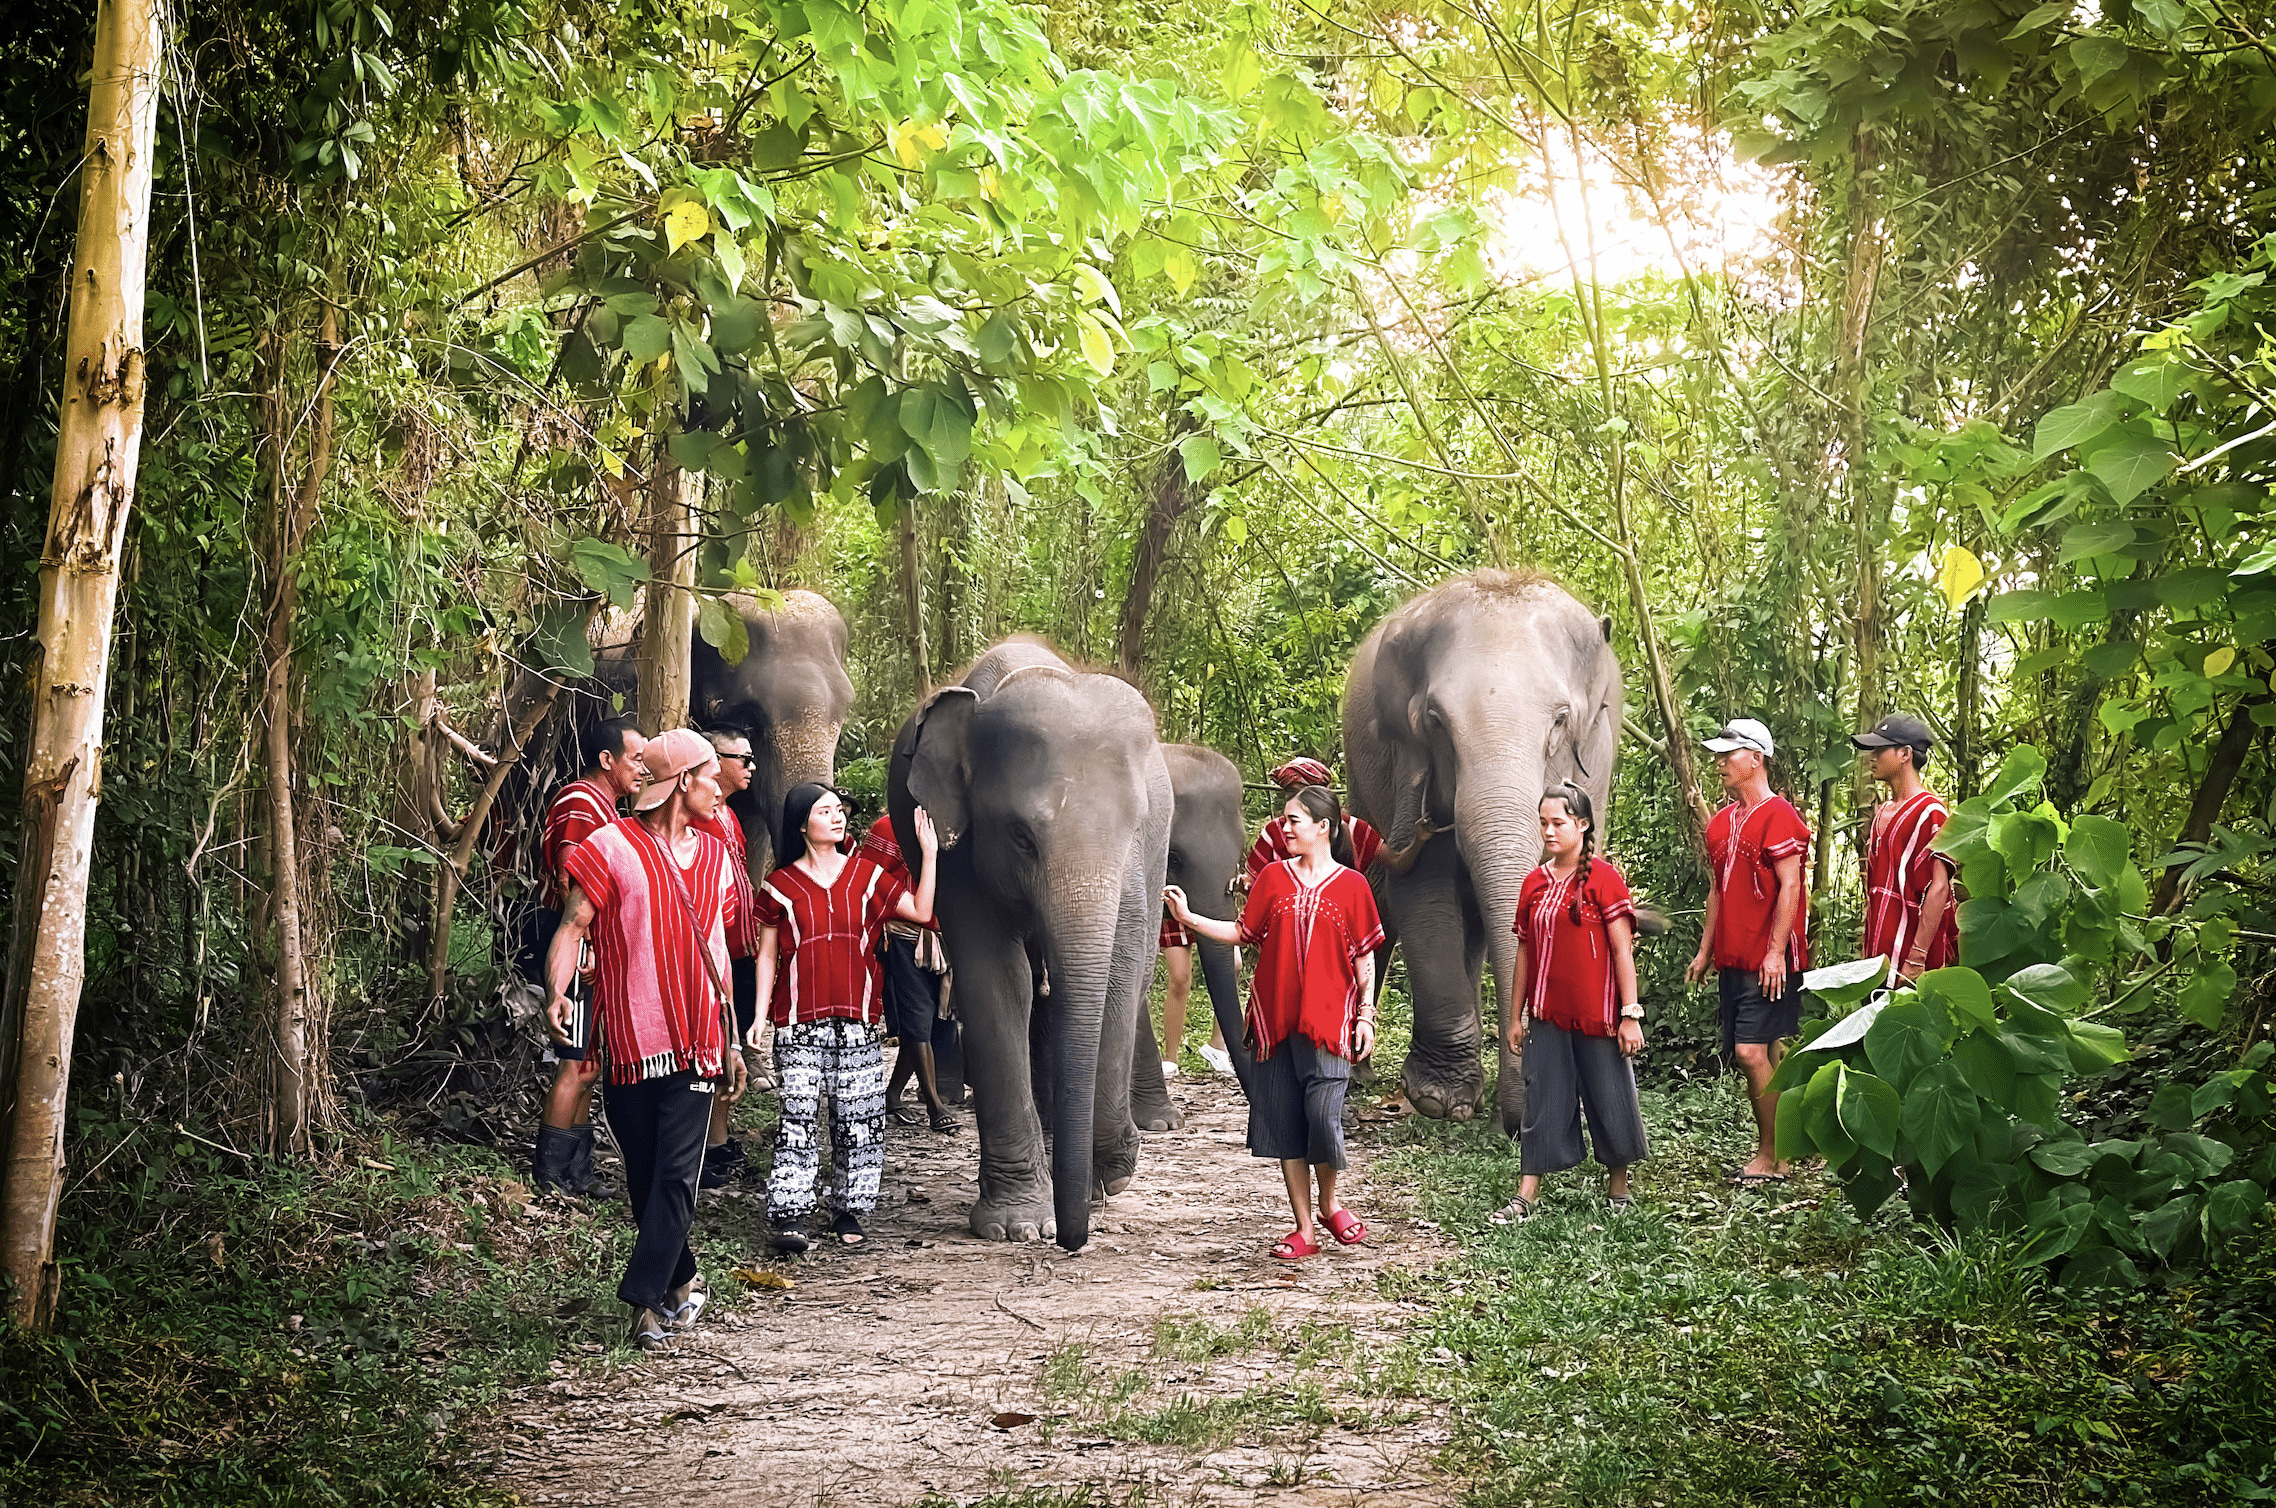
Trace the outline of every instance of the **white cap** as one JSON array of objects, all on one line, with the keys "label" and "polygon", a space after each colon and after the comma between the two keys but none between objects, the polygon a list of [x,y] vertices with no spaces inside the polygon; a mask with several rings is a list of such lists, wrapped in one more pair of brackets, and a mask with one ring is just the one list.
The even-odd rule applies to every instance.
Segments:
[{"label": "white cap", "polygon": [[1725,753],[1741,749],[1751,749],[1767,760],[1775,756],[1774,742],[1771,733],[1764,724],[1754,719],[1739,718],[1729,720],[1717,735],[1704,741],[1704,748],[1716,753]]}]

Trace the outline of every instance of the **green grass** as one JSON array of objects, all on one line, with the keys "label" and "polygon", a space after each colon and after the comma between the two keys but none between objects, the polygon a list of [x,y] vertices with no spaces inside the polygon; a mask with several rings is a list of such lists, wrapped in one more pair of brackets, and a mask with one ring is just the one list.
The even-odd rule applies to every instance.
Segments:
[{"label": "green grass", "polygon": [[1899,1202],[1862,1224],[1824,1181],[1806,1176],[1784,1189],[1742,1194],[1720,1184],[1720,1171],[1752,1142],[1743,1099],[1729,1082],[1645,1099],[1655,1156],[1636,1171],[1637,1209],[1609,1219],[1594,1166],[1549,1180],[1540,1213],[1526,1226],[1494,1227],[1484,1217],[1515,1190],[1518,1162],[1509,1141],[1481,1125],[1402,1122],[1376,1174],[1418,1185],[1424,1213],[1464,1243],[1461,1257],[1426,1274],[1390,1278],[1389,1295],[1427,1303],[1427,1316],[1375,1373],[1378,1387],[1414,1390],[1450,1409],[1458,1431],[1448,1464],[1473,1480],[1473,1504],[1966,1504],[2221,1503],[2261,1497],[2276,1473],[2276,1241],[2187,1288],[2089,1304],[2051,1289],[2000,1240],[1952,1241],[1914,1224]]}]

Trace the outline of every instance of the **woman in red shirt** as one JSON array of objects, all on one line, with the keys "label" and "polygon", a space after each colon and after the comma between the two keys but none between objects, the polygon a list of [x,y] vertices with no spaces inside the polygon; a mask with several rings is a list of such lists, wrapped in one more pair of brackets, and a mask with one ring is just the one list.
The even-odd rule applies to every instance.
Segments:
[{"label": "woman in red shirt", "polygon": [[1281,820],[1292,857],[1269,865],[1256,878],[1238,923],[1197,916],[1179,886],[1165,887],[1164,898],[1182,928],[1211,940],[1258,950],[1247,1024],[1256,1071],[1250,1083],[1249,1148],[1254,1156],[1279,1160],[1297,1227],[1272,1247],[1272,1256],[1291,1262],[1319,1253],[1311,1189],[1316,1180],[1318,1218],[1341,1245],[1364,1241],[1368,1230],[1336,1197],[1336,1173],[1346,1165],[1341,1122],[1353,1059],[1366,1056],[1375,1044],[1374,955],[1385,939],[1370,887],[1350,863],[1353,850],[1338,801],[1325,786],[1310,786],[1291,794]]},{"label": "woman in red shirt", "polygon": [[1578,1166],[1588,1149],[1582,1134],[1583,1109],[1597,1160],[1609,1170],[1609,1204],[1615,1213],[1629,1207],[1629,1166],[1649,1155],[1631,1060],[1644,1047],[1632,949],[1635,907],[1622,873],[1609,861],[1594,856],[1593,806],[1584,792],[1569,783],[1543,796],[1539,806],[1543,861],[1522,885],[1513,930],[1520,939],[1516,971],[1523,993],[1505,1028],[1510,1054],[1522,1054],[1527,1108],[1521,1131],[1521,1183],[1518,1195],[1492,1217],[1495,1223],[1522,1222],[1532,1213],[1542,1176]]},{"label": "woman in red shirt", "polygon": [[758,923],[757,994],[770,1003],[782,1103],[767,1194],[776,1250],[806,1251],[820,1163],[819,1110],[825,1092],[832,1100],[832,1178],[824,1200],[835,1213],[829,1228],[848,1246],[865,1239],[858,1216],[875,1208],[883,1165],[886,1073],[881,1042],[885,1000],[877,946],[889,919],[926,923],[932,918],[937,842],[929,817],[920,807],[914,819],[922,857],[914,893],[870,858],[845,851],[848,805],[839,791],[811,782],[793,788],[784,801],[785,860],[759,888],[752,905]]}]

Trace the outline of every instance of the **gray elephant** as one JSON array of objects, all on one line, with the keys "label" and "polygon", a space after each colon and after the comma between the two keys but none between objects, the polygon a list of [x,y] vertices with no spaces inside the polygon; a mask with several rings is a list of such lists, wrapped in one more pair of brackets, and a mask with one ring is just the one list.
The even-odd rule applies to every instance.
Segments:
[{"label": "gray elephant", "polygon": [[[1521,883],[1539,859],[1538,803],[1543,790],[1570,779],[1588,793],[1599,815],[1606,813],[1623,706],[1621,670],[1609,646],[1610,619],[1599,620],[1553,581],[1528,573],[1482,569],[1449,581],[1401,605],[1368,636],[1354,658],[1347,682],[1343,723],[1352,809],[1379,828],[1393,849],[1411,845],[1421,820],[1436,830],[1407,872],[1377,875],[1384,919],[1405,960],[1414,1014],[1413,1043],[1402,1074],[1405,1094],[1422,1114],[1468,1120],[1484,1100],[1478,983],[1482,961],[1490,958],[1497,1002],[1514,999],[1516,940],[1511,928]],[[1502,1049],[1496,1103],[1498,1124],[1515,1134],[1523,1118],[1524,1076]]]},{"label": "gray elephant", "polygon": [[781,844],[780,824],[786,795],[798,783],[831,780],[838,739],[855,697],[847,669],[848,630],[837,608],[817,593],[796,589],[783,592],[780,610],[766,611],[753,599],[737,594],[727,599],[741,617],[749,637],[749,652],[733,666],[698,636],[692,650],[691,715],[701,729],[741,731],[749,735],[756,761],[749,788],[729,801],[744,831],[754,877],[769,873]]},{"label": "gray elephant", "polygon": [[1075,671],[1045,644],[1023,640],[999,645],[980,658],[958,684],[937,692],[900,732],[889,778],[889,806],[905,849],[913,840],[913,809],[925,806],[941,834],[937,912],[950,962],[980,1140],[979,1193],[970,1214],[971,1230],[986,1239],[1055,1239],[1070,1251],[1087,1243],[1092,1197],[1121,1192],[1134,1174],[1139,1142],[1132,1104],[1150,1116],[1168,1107],[1156,1060],[1147,1096],[1132,1065],[1156,953],[1173,799],[1152,711],[1138,691],[1112,676]]},{"label": "gray elephant", "polygon": [[[1184,888],[1191,908],[1200,915],[1229,921],[1238,917],[1241,898],[1230,892],[1230,881],[1242,872],[1248,841],[1242,807],[1242,780],[1238,766],[1217,751],[1196,745],[1172,744],[1162,748],[1175,802],[1167,862],[1167,881]],[[1217,1025],[1245,1096],[1254,1064],[1243,1044],[1243,1013],[1233,948],[1196,938],[1196,952]],[[1160,1085],[1161,1046],[1155,1036],[1150,1012],[1142,1012],[1142,1040],[1133,1065],[1134,1102],[1139,1103],[1138,1123],[1145,1130],[1175,1129],[1181,1122],[1173,1110],[1157,1124],[1147,1120],[1146,1093]]]}]

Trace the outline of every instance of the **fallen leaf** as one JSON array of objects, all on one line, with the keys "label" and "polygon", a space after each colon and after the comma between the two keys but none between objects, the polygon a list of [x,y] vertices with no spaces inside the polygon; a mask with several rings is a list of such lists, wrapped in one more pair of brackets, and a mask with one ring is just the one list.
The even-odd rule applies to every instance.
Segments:
[{"label": "fallen leaf", "polygon": [[781,1274],[769,1270],[747,1266],[734,1269],[732,1276],[748,1285],[756,1288],[781,1291],[793,1289],[797,1286],[794,1281]]},{"label": "fallen leaf", "polygon": [[991,1422],[998,1430],[1007,1430],[1033,1423],[1036,1416],[1015,1412],[1004,1412],[994,1415]]}]

